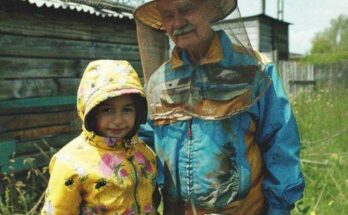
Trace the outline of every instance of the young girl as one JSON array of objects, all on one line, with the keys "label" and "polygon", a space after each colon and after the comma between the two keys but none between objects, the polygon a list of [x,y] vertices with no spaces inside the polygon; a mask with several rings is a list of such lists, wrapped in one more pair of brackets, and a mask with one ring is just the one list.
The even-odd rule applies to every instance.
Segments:
[{"label": "young girl", "polygon": [[136,134],[140,124],[146,122],[147,108],[146,101],[141,83],[136,73],[127,61],[103,60],[98,60],[90,63],[87,67],[81,80],[77,96],[77,107],[79,115],[83,122],[82,133],[56,153],[51,160],[49,167],[50,173],[50,180],[46,191],[45,202],[41,213],[50,215],[97,214],[109,215],[122,214],[155,214],[152,196],[155,190],[156,166],[156,160],[154,152],[140,140]]}]

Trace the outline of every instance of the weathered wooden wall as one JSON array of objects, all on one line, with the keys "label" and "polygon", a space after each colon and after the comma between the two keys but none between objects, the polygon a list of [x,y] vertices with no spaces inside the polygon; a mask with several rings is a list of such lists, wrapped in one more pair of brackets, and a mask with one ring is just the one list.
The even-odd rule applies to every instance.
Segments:
[{"label": "weathered wooden wall", "polygon": [[24,162],[30,158],[33,162],[34,167],[46,165],[51,154],[56,149],[61,147],[76,136],[80,129],[80,123],[75,113],[75,109],[74,105],[76,98],[75,96],[65,96],[63,97],[40,97],[24,99],[9,100],[0,102],[0,137],[0,167],[2,173],[25,170],[31,168],[31,163]]},{"label": "weathered wooden wall", "polygon": [[259,20],[260,26],[259,37],[260,35],[260,46],[259,48],[260,52],[271,52],[275,50],[277,50],[278,54],[278,59],[283,60],[287,60],[289,57],[289,42],[288,23],[284,22],[271,18],[263,16],[261,16]]},{"label": "weathered wooden wall", "polygon": [[[33,141],[41,142],[45,139],[53,138],[52,143],[57,142],[61,145],[66,143],[66,138],[59,141],[56,137],[78,133],[80,129],[76,115],[75,97],[81,75],[88,62],[94,59],[124,59],[129,61],[137,71],[141,74],[140,58],[137,44],[134,20],[126,18],[103,18],[82,12],[72,11],[68,9],[56,9],[43,7],[39,8],[23,1],[2,1],[0,5],[0,143],[15,144],[17,150],[25,145],[33,147]],[[29,150],[27,155],[32,155],[32,151]]]},{"label": "weathered wooden wall", "polygon": [[[251,44],[254,49],[260,52],[265,53],[275,61],[279,59],[282,60],[289,60],[289,42],[288,23],[281,21],[265,15],[256,15],[258,16],[246,17],[242,18],[247,33]],[[233,31],[238,38],[238,33],[244,33],[237,30],[240,25],[236,23],[241,20],[223,20],[213,25],[213,29],[222,29],[228,32]],[[241,43],[246,44],[248,41],[243,40],[243,37]],[[277,56],[273,56],[275,51],[276,51]]]},{"label": "weathered wooden wall", "polygon": [[117,59],[128,59],[136,69],[140,71],[139,55],[137,45],[134,21],[128,19],[102,18],[87,14],[63,9],[40,8],[21,2],[5,1],[0,6],[0,93],[0,98],[5,99],[41,96],[72,95],[78,84],[80,75],[87,63],[91,60],[100,58]]},{"label": "weathered wooden wall", "polygon": [[[244,23],[245,31],[239,31],[240,27],[241,27],[240,23],[237,22],[232,20],[225,20],[214,24],[213,27],[214,30],[219,30],[221,29],[225,31],[229,36],[233,34],[237,37],[239,41],[235,41],[235,38],[231,37],[232,42],[236,43],[240,42],[243,44],[247,44],[250,42],[252,46],[255,50],[258,50],[259,44],[259,23],[255,20],[245,21]],[[248,38],[245,37],[245,32],[247,33],[248,37]],[[247,40],[246,39],[249,39],[249,41]]]}]

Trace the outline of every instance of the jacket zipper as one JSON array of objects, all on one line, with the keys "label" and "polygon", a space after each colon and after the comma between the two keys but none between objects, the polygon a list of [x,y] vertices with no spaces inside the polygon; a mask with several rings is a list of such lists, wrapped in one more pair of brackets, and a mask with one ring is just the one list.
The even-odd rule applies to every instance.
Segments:
[{"label": "jacket zipper", "polygon": [[134,198],[135,203],[137,211],[135,212],[138,213],[140,212],[140,208],[137,200],[137,196],[136,194],[138,183],[137,171],[135,166],[132,161],[134,160],[131,157],[129,160],[132,167],[134,171],[135,179],[135,184],[133,192]]},{"label": "jacket zipper", "polygon": [[192,198],[191,197],[192,191],[192,183],[191,178],[192,180],[191,173],[191,156],[192,138],[192,119],[190,119],[188,123],[188,134],[187,132],[188,140],[187,158],[187,164],[188,164],[186,172],[187,180],[187,187],[188,197]]},{"label": "jacket zipper", "polygon": [[[192,169],[191,171],[192,165],[191,153],[192,141],[192,118],[191,118],[188,123],[188,132],[187,134],[188,138],[187,157],[187,168],[186,172],[187,182],[187,195],[191,202],[192,202],[192,188],[193,190],[192,181]],[[197,67],[193,65],[192,69],[192,73],[190,79],[191,79],[190,82],[191,87],[190,90],[190,100],[193,100],[192,96],[194,95],[192,89],[194,86],[195,79]]]}]

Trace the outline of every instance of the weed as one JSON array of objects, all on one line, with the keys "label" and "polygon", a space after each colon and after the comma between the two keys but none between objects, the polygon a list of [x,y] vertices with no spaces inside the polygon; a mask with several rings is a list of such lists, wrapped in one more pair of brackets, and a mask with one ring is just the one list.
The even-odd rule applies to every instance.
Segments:
[{"label": "weed", "polygon": [[[33,167],[28,172],[13,173],[13,172],[2,176],[1,183],[5,187],[1,197],[0,198],[0,214],[5,215],[18,215],[25,214],[27,215],[38,214],[40,209],[42,205],[43,193],[48,181],[47,167],[43,167],[37,168],[34,164],[34,160],[31,158],[27,158],[22,162]],[[40,148],[40,152],[43,153],[46,158],[46,162],[48,162],[51,156],[55,151],[50,149],[49,153],[41,149]],[[9,170],[13,170],[14,168],[10,166]],[[14,163],[14,159],[12,159],[10,163]]]}]

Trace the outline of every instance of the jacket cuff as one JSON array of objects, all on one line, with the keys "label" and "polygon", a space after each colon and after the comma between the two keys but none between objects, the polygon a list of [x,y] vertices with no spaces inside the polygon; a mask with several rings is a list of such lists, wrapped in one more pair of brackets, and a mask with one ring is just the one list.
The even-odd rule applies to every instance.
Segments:
[{"label": "jacket cuff", "polygon": [[290,210],[288,209],[281,209],[269,207],[267,215],[290,215]]}]

